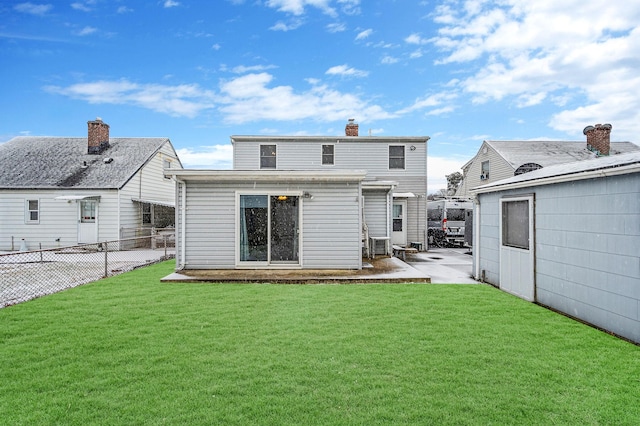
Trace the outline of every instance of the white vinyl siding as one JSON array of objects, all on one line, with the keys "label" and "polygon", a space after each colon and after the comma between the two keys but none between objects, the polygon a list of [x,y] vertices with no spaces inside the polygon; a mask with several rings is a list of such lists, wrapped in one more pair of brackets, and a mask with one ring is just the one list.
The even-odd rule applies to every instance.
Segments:
[{"label": "white vinyl siding", "polygon": [[[470,197],[469,190],[476,187],[514,176],[515,169],[501,156],[492,148],[484,142],[477,154],[469,165],[464,171],[464,179],[460,187],[456,192],[456,196],[463,197]],[[483,163],[488,169],[488,177],[482,180],[483,172]],[[486,146],[486,153],[483,151]]]},{"label": "white vinyl siding", "polygon": [[[260,193],[295,192],[301,195],[308,191],[314,199],[300,198],[302,231],[300,261],[304,268],[336,268],[357,269],[361,268],[361,228],[357,182],[331,183],[241,183],[188,182],[186,208],[182,207],[182,189],[178,190],[179,198],[177,227],[182,227],[182,221],[186,219],[185,254],[183,260],[180,256],[181,241],[177,241],[178,253],[177,264],[188,269],[229,269],[236,268],[236,193]],[[186,212],[186,218],[181,217],[182,212]]]},{"label": "white vinyl siding", "polygon": [[[317,171],[326,170],[327,166],[322,164],[323,146],[334,145],[334,168],[338,170],[362,170],[367,172],[366,180],[381,180],[398,182],[394,192],[410,192],[417,196],[407,199],[407,237],[409,241],[424,242],[426,207],[425,198],[427,173],[426,166],[427,145],[426,138],[410,137],[383,138],[379,137],[329,138],[324,137],[316,138],[312,137],[306,139],[284,138],[286,139],[273,138],[277,143],[277,170],[296,170]],[[259,170],[259,159],[260,145],[268,144],[262,138],[238,137],[234,140],[234,170]],[[404,169],[389,169],[389,146],[404,146]]]}]

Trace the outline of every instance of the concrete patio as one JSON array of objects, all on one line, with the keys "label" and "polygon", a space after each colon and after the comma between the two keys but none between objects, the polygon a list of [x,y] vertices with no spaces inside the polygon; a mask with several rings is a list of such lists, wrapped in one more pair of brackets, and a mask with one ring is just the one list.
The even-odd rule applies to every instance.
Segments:
[{"label": "concrete patio", "polygon": [[471,278],[471,256],[464,253],[466,249],[434,249],[429,251],[407,256],[406,263],[395,257],[378,257],[372,260],[367,260],[368,266],[360,270],[333,270],[329,269],[315,270],[287,269],[275,270],[229,269],[207,270],[185,270],[173,273],[163,278],[162,282],[190,283],[205,282],[308,284],[326,283],[331,284],[386,283],[452,283],[469,284],[478,282]]}]

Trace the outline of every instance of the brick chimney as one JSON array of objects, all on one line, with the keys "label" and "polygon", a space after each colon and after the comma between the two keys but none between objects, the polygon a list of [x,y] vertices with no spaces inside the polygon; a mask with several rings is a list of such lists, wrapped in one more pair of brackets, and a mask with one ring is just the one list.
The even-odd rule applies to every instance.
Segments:
[{"label": "brick chimney", "polygon": [[588,126],[584,128],[583,133],[587,139],[587,148],[592,151],[594,151],[599,155],[608,156],[610,152],[610,136],[612,125],[610,124],[597,124],[594,126]]},{"label": "brick chimney", "polygon": [[109,125],[103,122],[101,118],[97,117],[95,121],[88,121],[88,154],[99,154],[109,147]]},{"label": "brick chimney", "polygon": [[358,132],[359,126],[358,124],[354,122],[354,119],[349,119],[347,124],[345,128],[345,132],[346,136],[358,136]]}]

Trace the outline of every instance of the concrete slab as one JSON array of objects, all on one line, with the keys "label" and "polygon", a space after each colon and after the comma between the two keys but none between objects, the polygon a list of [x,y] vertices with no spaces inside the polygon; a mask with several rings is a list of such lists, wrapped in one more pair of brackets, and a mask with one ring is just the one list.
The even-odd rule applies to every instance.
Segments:
[{"label": "concrete slab", "polygon": [[180,283],[197,282],[253,283],[311,284],[318,284],[322,283],[333,284],[384,283],[430,283],[431,279],[427,274],[411,265],[393,257],[378,257],[375,259],[366,261],[372,266],[357,270],[319,270],[293,269],[267,270],[263,269],[249,270],[245,269],[191,270],[182,270],[171,274],[161,280],[163,282],[176,282]]},{"label": "concrete slab", "polygon": [[446,284],[454,283],[459,284],[478,284],[479,282],[472,278],[472,257],[468,248],[436,248],[431,249],[427,252],[421,252],[417,254],[407,255],[407,262],[415,268],[431,277],[431,282],[435,284],[441,283]]}]

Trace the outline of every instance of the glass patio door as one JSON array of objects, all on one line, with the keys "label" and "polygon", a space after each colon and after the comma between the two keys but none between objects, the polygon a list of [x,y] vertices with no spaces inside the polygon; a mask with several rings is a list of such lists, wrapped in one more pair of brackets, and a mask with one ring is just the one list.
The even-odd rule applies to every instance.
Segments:
[{"label": "glass patio door", "polygon": [[241,263],[249,262],[257,264],[261,263],[266,265],[275,264],[299,264],[299,196],[278,195],[274,196],[264,195],[240,195],[239,216],[239,259]]}]

